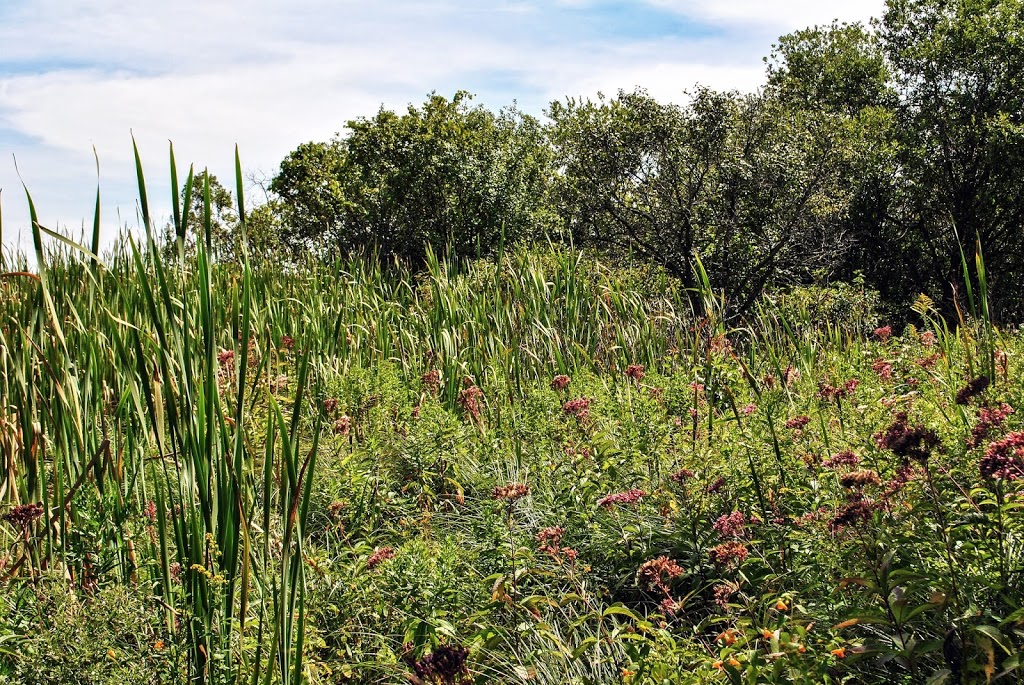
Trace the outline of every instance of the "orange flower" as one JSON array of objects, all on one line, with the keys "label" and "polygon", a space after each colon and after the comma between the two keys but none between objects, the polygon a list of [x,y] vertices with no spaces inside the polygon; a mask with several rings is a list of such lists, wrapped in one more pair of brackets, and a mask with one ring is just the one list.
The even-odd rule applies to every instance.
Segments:
[{"label": "orange flower", "polygon": [[771,640],[774,636],[774,632],[768,629],[764,629],[763,628],[762,633],[763,638],[767,640]]},{"label": "orange flower", "polygon": [[156,650],[160,650],[164,648],[164,641],[162,640],[158,640],[154,645],[154,649]]},{"label": "orange flower", "polygon": [[776,602],[775,609],[779,611],[787,611],[790,609],[784,600],[780,599]]},{"label": "orange flower", "polygon": [[737,642],[737,631],[731,628],[717,635],[716,640],[725,642],[726,646],[730,646]]},{"label": "orange flower", "polygon": [[730,657],[727,663],[731,666],[735,668],[740,668],[741,664],[738,660],[733,657]]},{"label": "orange flower", "polygon": [[839,659],[843,659],[846,655],[846,651],[845,647],[841,647],[836,649],[832,649],[830,653]]},{"label": "orange flower", "polygon": [[721,660],[717,660],[712,663],[713,668],[718,669],[720,670],[724,668],[723,663]]},{"label": "orange flower", "polygon": [[800,653],[804,653],[806,652],[806,648],[805,644],[802,643],[798,645],[797,650]]}]

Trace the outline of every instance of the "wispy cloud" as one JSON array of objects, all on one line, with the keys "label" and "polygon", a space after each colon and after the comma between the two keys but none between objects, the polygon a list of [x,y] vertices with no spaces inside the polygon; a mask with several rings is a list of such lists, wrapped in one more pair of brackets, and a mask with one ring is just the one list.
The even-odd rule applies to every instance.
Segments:
[{"label": "wispy cloud", "polygon": [[371,114],[381,105],[401,108],[433,91],[449,94],[460,87],[475,92],[484,104],[495,108],[515,101],[537,115],[551,99],[643,86],[662,99],[678,98],[697,83],[723,88],[755,89],[764,74],[760,58],[779,34],[836,17],[862,20],[881,10],[881,2],[820,2],[758,3],[751,0],[653,0],[627,3],[608,0],[530,0],[472,3],[465,0],[395,0],[385,3],[320,0],[182,1],[165,4],[103,0],[69,5],[65,0],[8,0],[0,6],[0,109],[0,167],[5,233],[28,222],[10,154],[14,153],[46,222],[76,227],[90,214],[95,180],[92,145],[101,155],[107,236],[116,232],[118,208],[124,221],[134,222],[135,193],[129,132],[133,130],[143,154],[157,211],[165,211],[170,196],[165,169],[167,139],[174,140],[178,160],[192,160],[223,177],[230,176],[233,143],[239,143],[245,165],[272,172],[283,156],[302,141],[330,138],[352,117]]}]

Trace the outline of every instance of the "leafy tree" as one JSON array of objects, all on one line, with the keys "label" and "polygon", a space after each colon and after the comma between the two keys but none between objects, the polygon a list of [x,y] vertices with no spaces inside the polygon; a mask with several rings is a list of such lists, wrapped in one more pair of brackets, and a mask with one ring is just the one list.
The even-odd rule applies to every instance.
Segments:
[{"label": "leafy tree", "polygon": [[934,289],[959,278],[960,266],[958,235],[969,253],[974,237],[981,238],[990,276],[1003,316],[1024,316],[1024,304],[1017,294],[1024,285],[1024,233],[1024,177],[1020,172],[1024,154],[1024,2],[1016,0],[889,0],[879,27],[900,96],[899,117],[901,178],[903,182],[902,220],[923,250],[917,258],[930,272]]},{"label": "leafy tree", "polygon": [[834,22],[828,26],[807,28],[781,37],[766,60],[767,67],[767,83],[770,91],[789,105],[809,110],[819,110],[856,115],[866,108],[894,106],[897,96],[892,87],[892,75],[877,34],[858,23],[849,24]]},{"label": "leafy tree", "polygon": [[550,182],[550,156],[539,121],[510,108],[495,114],[481,107],[470,107],[470,95],[460,91],[450,100],[433,94],[420,109],[410,106],[404,115],[381,109],[374,118],[349,121],[347,135],[328,142],[303,144],[286,158],[270,186],[284,206],[284,238],[294,244],[349,251],[371,246],[382,255],[423,261],[427,244],[464,256],[493,252],[503,235],[514,240],[555,225],[545,203]]},{"label": "leafy tree", "polygon": [[700,255],[714,284],[727,292],[737,313],[748,311],[766,286],[807,278],[814,270],[832,265],[846,241],[834,230],[850,196],[844,184],[857,133],[839,116],[784,107],[777,99],[758,94],[747,96],[701,89],[686,106],[658,103],[643,91],[621,92],[614,98],[551,104],[549,115],[553,122],[551,135],[562,174],[559,187],[559,204],[576,241],[624,253],[633,252],[657,261],[689,285],[694,285],[694,257]]}]

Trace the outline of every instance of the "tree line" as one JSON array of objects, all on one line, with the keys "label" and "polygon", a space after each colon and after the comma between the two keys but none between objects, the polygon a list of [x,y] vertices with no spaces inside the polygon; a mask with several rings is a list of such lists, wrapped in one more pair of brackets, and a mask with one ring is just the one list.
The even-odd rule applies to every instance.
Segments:
[{"label": "tree line", "polygon": [[[659,264],[685,284],[694,285],[697,258],[738,315],[750,309],[766,289],[793,284],[861,278],[893,306],[903,306],[922,292],[950,307],[964,280],[963,265],[980,244],[997,318],[1024,321],[1024,173],[1024,0],[888,0],[882,16],[868,24],[831,23],[783,35],[766,58],[766,82],[754,94],[697,87],[679,103],[660,102],[642,90],[552,102],[541,120],[510,106],[493,113],[461,91],[449,99],[437,94],[401,113],[385,110],[347,123],[345,132],[328,141],[304,143],[287,156],[269,185],[271,200],[251,214],[246,228],[257,249],[325,254],[371,249],[382,258],[422,262],[428,247],[460,257],[490,255],[513,242],[552,240]],[[226,253],[233,254],[232,216],[219,224]]]}]

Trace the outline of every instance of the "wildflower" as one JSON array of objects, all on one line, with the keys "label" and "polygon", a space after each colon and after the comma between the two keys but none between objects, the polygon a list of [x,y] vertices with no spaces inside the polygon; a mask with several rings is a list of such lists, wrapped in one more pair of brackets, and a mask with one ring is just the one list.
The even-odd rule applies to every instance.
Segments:
[{"label": "wildflower", "polygon": [[875,329],[873,334],[882,342],[886,342],[890,338],[892,334],[892,330],[891,326],[886,325]]},{"label": "wildflower", "polygon": [[693,471],[689,469],[684,468],[670,475],[670,480],[679,484],[683,484],[694,477],[695,475]]},{"label": "wildflower", "polygon": [[481,410],[480,399],[483,394],[481,389],[475,385],[469,385],[459,393],[457,402],[470,417],[474,421],[480,420]]},{"label": "wildflower", "polygon": [[564,414],[574,416],[580,420],[586,420],[589,416],[589,411],[591,400],[584,397],[568,401],[563,404],[562,410]]},{"label": "wildflower", "polygon": [[4,520],[14,525],[21,527],[27,536],[28,531],[37,520],[43,516],[44,511],[41,505],[33,503],[29,503],[13,507],[9,512],[1,516],[0,519]]},{"label": "wildflower", "polygon": [[156,503],[151,500],[146,503],[144,510],[144,514],[151,523],[156,521],[157,513]]},{"label": "wildflower", "polygon": [[746,520],[742,512],[734,510],[731,514],[720,516],[713,525],[714,530],[724,539],[744,537]]},{"label": "wildflower", "polygon": [[774,638],[774,632],[766,628],[762,630],[762,637],[767,640],[770,640]]},{"label": "wildflower", "polygon": [[469,652],[468,648],[460,645],[439,645],[429,654],[418,660],[413,659],[411,645],[402,657],[422,682],[432,685],[458,685],[471,682],[471,678],[467,663]]},{"label": "wildflower", "polygon": [[[557,558],[562,550],[560,544],[565,530],[559,526],[543,528],[536,535],[536,539],[539,544],[538,551],[545,553],[553,558]],[[570,554],[571,560],[575,559],[575,551],[567,548]]]},{"label": "wildflower", "polygon": [[876,359],[872,365],[872,370],[883,380],[891,380],[893,376],[893,368],[891,363],[882,359]]},{"label": "wildflower", "polygon": [[699,383],[695,381],[690,383],[690,388],[696,393],[700,393],[704,392],[705,388],[704,384]]},{"label": "wildflower", "polygon": [[982,407],[979,411],[979,418],[977,424],[973,427],[971,436],[967,441],[967,446],[971,448],[978,447],[992,430],[1001,426],[1007,417],[1015,412],[1012,407],[1004,403],[998,408],[990,408]]},{"label": "wildflower", "polygon": [[731,646],[737,642],[738,638],[738,632],[735,628],[730,628],[717,635],[716,641],[724,642],[726,646]]},{"label": "wildflower", "polygon": [[154,644],[154,649],[158,651],[163,649],[165,645],[164,641],[162,640],[157,640]]},{"label": "wildflower", "polygon": [[630,364],[626,370],[626,376],[638,382],[644,378],[645,374],[645,366],[638,364]]},{"label": "wildflower", "polygon": [[235,352],[232,350],[224,350],[218,354],[217,359],[219,364],[223,366],[232,363],[235,355]]},{"label": "wildflower", "polygon": [[971,380],[962,388],[958,392],[955,398],[955,403],[959,405],[965,405],[969,403],[971,399],[979,395],[987,389],[991,383],[991,379],[988,376],[982,375]]},{"label": "wildflower", "polygon": [[885,431],[874,435],[878,448],[890,450],[899,456],[912,459],[923,463],[928,459],[933,449],[941,446],[941,441],[938,435],[932,430],[920,425],[910,427],[907,412],[899,412],[896,416],[894,421]]},{"label": "wildflower", "polygon": [[373,569],[383,562],[395,558],[395,552],[391,546],[386,546],[376,549],[374,552],[368,559],[366,564],[368,569]]},{"label": "wildflower", "polygon": [[855,497],[848,502],[833,518],[829,523],[829,529],[834,533],[838,532],[844,527],[857,523],[862,523],[870,519],[876,508],[874,504],[860,497]]},{"label": "wildflower", "polygon": [[1012,432],[1002,439],[991,443],[979,464],[981,475],[987,479],[1019,480],[1024,477],[1024,432]]},{"label": "wildflower", "polygon": [[877,473],[871,470],[858,470],[843,475],[840,479],[840,483],[843,487],[850,488],[862,488],[868,485],[880,485],[881,481]]},{"label": "wildflower", "polygon": [[598,500],[597,505],[610,510],[617,505],[633,505],[647,495],[645,491],[635,488],[627,491],[609,494]]},{"label": "wildflower", "polygon": [[748,416],[757,411],[757,407],[755,404],[751,403],[740,409],[740,413],[746,416]]},{"label": "wildflower", "polygon": [[493,489],[492,495],[495,500],[505,500],[512,502],[527,496],[530,494],[530,486],[523,484],[514,483],[502,486],[498,486]]},{"label": "wildflower", "polygon": [[823,461],[822,466],[826,468],[834,469],[843,466],[856,466],[860,461],[859,457],[849,450],[844,450]]},{"label": "wildflower", "polygon": [[829,653],[839,659],[844,659],[846,655],[846,647],[842,647],[831,650]]},{"label": "wildflower", "polygon": [[785,612],[789,610],[789,606],[787,604],[783,599],[778,599],[775,605],[775,609],[782,612]]},{"label": "wildflower", "polygon": [[707,486],[706,492],[710,494],[715,494],[721,491],[726,484],[726,480],[724,477],[720,477]]},{"label": "wildflower", "polygon": [[676,562],[665,555],[657,558],[643,562],[638,569],[636,575],[637,586],[648,591],[652,591],[656,589],[668,594],[668,584],[673,579],[683,575],[684,569]]},{"label": "wildflower", "polygon": [[423,374],[420,379],[424,389],[436,395],[439,390],[441,382],[441,371],[434,369]]},{"label": "wildflower", "polygon": [[786,421],[785,426],[788,429],[802,429],[808,425],[811,421],[811,417],[804,415],[799,415],[801,416],[794,417]]},{"label": "wildflower", "polygon": [[283,335],[281,339],[281,347],[287,350],[292,350],[295,345],[295,340],[291,336],[287,335]]},{"label": "wildflower", "polygon": [[272,393],[278,393],[287,390],[289,383],[288,375],[282,374],[269,382],[269,388]]},{"label": "wildflower", "polygon": [[920,340],[921,344],[927,347],[933,346],[936,342],[937,338],[934,332],[930,331],[927,331],[920,335]]},{"label": "wildflower", "polygon": [[724,665],[723,661],[719,660],[715,660],[712,665],[713,669],[720,670],[724,669]]},{"label": "wildflower", "polygon": [[323,405],[324,411],[329,414],[334,412],[337,408],[338,404],[338,400],[335,398],[328,398],[324,400]]},{"label": "wildflower", "polygon": [[742,543],[734,541],[730,541],[719,545],[710,550],[710,559],[712,562],[727,568],[735,568],[742,564],[747,558],[749,553],[747,547]]},{"label": "wildflower", "polygon": [[710,342],[710,348],[712,353],[718,355],[724,355],[729,353],[732,351],[733,347],[730,340],[724,335],[719,335],[712,338]]},{"label": "wildflower", "polygon": [[554,377],[551,383],[551,388],[557,391],[561,391],[565,389],[570,384],[571,380],[569,376],[563,374],[559,374]]},{"label": "wildflower", "polygon": [[[726,582],[716,584],[713,590],[713,602],[722,609],[727,609],[729,600],[738,589],[736,585]],[[733,642],[736,642],[734,637]],[[727,643],[732,645],[732,642]]]},{"label": "wildflower", "polygon": [[775,385],[775,376],[769,373],[763,376],[762,381],[762,385],[767,389],[773,389]]},{"label": "wildflower", "polygon": [[915,473],[915,468],[913,464],[910,460],[904,460],[903,464],[897,471],[893,478],[887,481],[884,497],[888,498],[897,493],[912,479]]},{"label": "wildflower", "polygon": [[799,643],[797,646],[797,651],[802,654],[807,652],[806,651],[806,645],[803,643]]},{"label": "wildflower", "polygon": [[741,666],[741,662],[740,662],[734,657],[730,657],[727,661],[728,664],[734,668],[738,668]]},{"label": "wildflower", "polygon": [[349,434],[351,427],[351,418],[346,415],[336,419],[333,425],[333,431],[335,435],[346,436]]},{"label": "wildflower", "polygon": [[941,356],[939,353],[934,353],[917,359],[915,362],[921,369],[929,369],[935,366]]},{"label": "wildflower", "polygon": [[827,400],[829,399],[840,400],[848,398],[852,395],[859,385],[860,381],[857,379],[849,379],[839,387],[828,384],[819,384],[819,398]]},{"label": "wildflower", "polygon": [[795,383],[801,379],[801,372],[790,364],[783,373],[783,377],[787,388],[791,387]]}]

